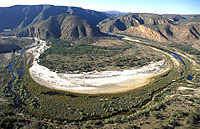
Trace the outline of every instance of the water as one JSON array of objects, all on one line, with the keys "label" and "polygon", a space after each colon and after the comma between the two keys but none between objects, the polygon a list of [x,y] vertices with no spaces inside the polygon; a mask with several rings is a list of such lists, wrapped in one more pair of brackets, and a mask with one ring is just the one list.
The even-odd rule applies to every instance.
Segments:
[{"label": "water", "polygon": [[181,74],[182,77],[184,72],[184,71],[182,71]]},{"label": "water", "polygon": [[125,37],[122,36],[119,36],[108,33],[105,33],[106,35],[114,37],[121,39]]},{"label": "water", "polygon": [[[16,62],[15,60],[13,63],[12,61],[6,69],[10,71],[11,72],[14,79],[16,79],[16,77],[14,71],[13,66]],[[17,74],[20,74],[18,75],[23,76],[23,70],[24,62],[21,62],[20,67],[21,65],[21,67],[17,69]],[[22,54],[21,54],[19,59],[17,60],[20,60],[22,58]]]},{"label": "water", "polygon": [[[22,61],[20,65],[21,67],[17,69],[17,72],[20,77],[24,76],[23,75],[23,73],[24,67],[23,69],[24,65],[24,61],[23,63]],[[22,51],[18,60],[20,60],[21,59],[23,54],[25,50],[22,50]]]},{"label": "water", "polygon": [[193,76],[189,75],[188,75],[187,79],[190,80],[194,79],[193,78]]},{"label": "water", "polygon": [[19,102],[20,104],[19,99],[19,98],[16,93],[12,90],[13,84],[13,83],[16,78],[14,71],[13,66],[15,62],[15,60],[13,63],[12,61],[6,69],[8,70],[12,73],[13,79],[10,83],[9,81],[8,88],[9,93],[11,93],[14,97],[14,103],[16,108],[19,107]]},{"label": "water", "polygon": [[[187,67],[185,63],[182,59],[178,54],[171,52],[167,52],[176,58],[177,59],[179,59],[184,65],[186,70]],[[181,73],[181,76],[183,76],[184,72],[183,70]]]},{"label": "water", "polygon": [[[9,81],[8,88],[9,93],[11,93],[14,97],[14,103],[16,108],[21,106],[22,102],[21,103],[19,96],[12,90],[14,79],[15,81],[16,77],[13,66],[14,66],[15,63],[16,65],[16,61],[12,61],[14,62],[10,62],[9,66],[6,68],[8,70],[12,73],[13,79],[10,83]],[[22,61],[20,65],[21,66],[18,70],[17,68],[17,74],[20,74],[18,75],[23,76],[23,68],[24,64]],[[20,59],[19,57],[18,62],[22,57],[23,52],[22,54],[21,52]]]},{"label": "water", "polygon": [[160,77],[165,77],[169,75],[170,72],[168,72],[168,73]]},{"label": "water", "polygon": [[16,78],[16,77],[14,73],[14,69],[13,68],[14,62],[11,62],[7,68],[5,68],[11,72],[13,77],[14,77],[15,80]]},{"label": "water", "polygon": [[177,54],[172,52],[167,52],[176,58],[177,60],[177,58],[186,66],[185,62],[183,61],[181,57]]},{"label": "water", "polygon": [[24,68],[23,70],[24,62],[21,62],[20,67],[21,65],[21,67],[17,69],[17,72],[21,78],[23,76],[23,72]]}]

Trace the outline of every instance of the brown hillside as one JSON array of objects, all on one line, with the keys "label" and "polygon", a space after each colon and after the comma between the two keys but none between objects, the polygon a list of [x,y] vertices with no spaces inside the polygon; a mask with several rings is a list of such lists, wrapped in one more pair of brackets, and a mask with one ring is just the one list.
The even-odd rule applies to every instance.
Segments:
[{"label": "brown hillside", "polygon": [[136,27],[133,26],[122,32],[128,34],[141,37],[146,38],[157,41],[162,42],[172,41],[179,42],[199,42],[200,36],[200,24],[195,24],[182,26],[178,25],[167,24],[160,26],[153,26],[155,27],[144,25],[140,25]]}]

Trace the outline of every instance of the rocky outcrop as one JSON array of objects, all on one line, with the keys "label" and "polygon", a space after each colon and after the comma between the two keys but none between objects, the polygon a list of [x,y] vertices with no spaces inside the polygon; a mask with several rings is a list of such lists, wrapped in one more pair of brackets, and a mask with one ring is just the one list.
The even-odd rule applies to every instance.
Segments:
[{"label": "rocky outcrop", "polygon": [[133,26],[124,31],[121,31],[121,33],[124,33],[136,36],[150,39],[155,41],[164,42],[172,41],[177,42],[199,42],[200,36],[200,24],[184,25],[185,26],[181,25],[163,24],[165,25],[155,26],[140,25],[136,27]]},{"label": "rocky outcrop", "polygon": [[140,25],[136,27],[131,27],[126,30],[127,31],[121,32],[124,33],[140,37],[145,38],[149,38],[149,39],[161,42],[164,41],[165,41],[166,43],[167,39],[162,33],[157,30],[159,29],[153,29],[150,27],[144,25]]},{"label": "rocky outcrop", "polygon": [[36,27],[31,27],[23,31],[21,31],[21,32],[17,34],[17,36],[22,37],[35,37],[39,38],[40,36],[40,30],[35,28]]}]

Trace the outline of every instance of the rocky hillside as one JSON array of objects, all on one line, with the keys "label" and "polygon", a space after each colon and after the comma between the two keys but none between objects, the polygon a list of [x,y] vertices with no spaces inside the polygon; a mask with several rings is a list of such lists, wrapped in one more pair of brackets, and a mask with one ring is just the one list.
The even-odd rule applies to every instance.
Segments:
[{"label": "rocky hillside", "polygon": [[98,25],[101,30],[105,32],[110,32],[123,31],[132,26],[136,26],[145,24],[146,25],[157,25],[166,23],[170,23],[171,21],[168,19],[160,15],[154,14],[129,14],[115,18],[111,18],[105,19],[106,20],[100,22],[99,25]]},{"label": "rocky hillside", "polygon": [[86,37],[88,38],[92,38],[97,37],[103,35],[99,30],[98,28],[91,25],[85,20],[77,16],[75,16],[64,14],[60,14],[62,15],[52,16],[45,20],[25,29],[25,30],[20,32],[18,35],[18,36],[23,37],[36,37],[44,39],[55,38],[60,38],[64,40],[72,40]]},{"label": "rocky hillside", "polygon": [[123,33],[124,33],[140,37],[146,38],[157,41],[162,42],[174,41],[175,42],[199,42],[200,36],[200,24],[196,24],[183,26],[179,25],[165,24],[166,25],[156,26],[140,25],[136,27],[133,26],[122,32]]},{"label": "rocky hillside", "polygon": [[166,42],[170,41],[177,42],[199,42],[200,36],[200,16],[198,15],[167,15],[147,14],[129,14],[127,15],[122,16],[115,18],[109,18],[102,21],[98,25],[101,31],[106,32],[119,33],[123,33],[135,36],[146,38],[157,41],[162,42]]},{"label": "rocky hillside", "polygon": [[99,22],[109,17],[104,13],[103,12],[99,12],[91,10],[86,10],[81,8],[75,7],[58,6],[48,5],[15,5],[17,6],[7,7],[0,7],[0,30],[6,29],[10,29],[23,28],[28,26],[33,25],[47,19],[51,16],[57,16],[55,15],[65,14],[78,16],[88,21],[88,23],[95,26]]}]

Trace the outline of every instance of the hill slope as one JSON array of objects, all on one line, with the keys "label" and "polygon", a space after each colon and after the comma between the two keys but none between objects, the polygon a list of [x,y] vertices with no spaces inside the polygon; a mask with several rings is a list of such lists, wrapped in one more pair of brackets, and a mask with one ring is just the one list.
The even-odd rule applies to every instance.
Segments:
[{"label": "hill slope", "polygon": [[132,26],[136,26],[144,24],[153,25],[157,25],[172,22],[168,20],[170,19],[165,18],[160,15],[154,14],[140,14],[134,13],[136,14],[129,14],[115,18],[109,18],[105,20],[100,22],[98,26],[103,31],[108,32],[123,31]]},{"label": "hill slope", "polygon": [[98,25],[101,31],[106,32],[119,33],[123,33],[135,36],[146,38],[157,41],[162,42],[174,41],[177,42],[199,42],[200,36],[200,23],[199,16],[197,15],[189,15],[185,16],[177,15],[167,15],[147,14],[128,14],[123,16],[115,18],[109,18],[102,21]]},{"label": "hill slope", "polygon": [[64,40],[71,40],[85,37],[90,38],[98,37],[104,34],[100,33],[99,29],[91,25],[85,20],[77,16],[75,16],[64,14],[60,14],[62,15],[53,16],[49,17],[49,18],[34,25],[30,27],[29,27],[23,31],[21,31],[18,35],[18,36],[23,37],[36,37],[44,39],[55,38],[60,38]]},{"label": "hill slope", "polygon": [[50,5],[18,5],[10,7],[0,7],[0,31],[7,29],[16,30],[20,30],[20,33],[16,34],[19,36],[29,36],[43,38],[50,38],[73,39],[85,37],[93,37],[102,35],[99,30],[94,26],[98,26],[102,32],[123,33],[135,36],[137,36],[161,42],[167,42],[171,41],[176,42],[199,42],[200,36],[200,15],[184,15],[168,14],[160,15],[156,14],[140,13],[136,13],[120,15],[113,15],[102,12],[93,11],[80,8],[76,7],[56,6]]},{"label": "hill slope", "polygon": [[156,26],[140,25],[136,27],[133,26],[122,32],[123,33],[124,33],[140,37],[146,38],[157,41],[162,42],[174,41],[175,42],[199,42],[200,36],[200,24],[196,24],[183,26],[179,25],[165,24],[166,25]]},{"label": "hill slope", "polygon": [[47,19],[51,16],[55,16],[60,14],[64,14],[75,15],[80,17],[88,21],[90,24],[95,26],[99,22],[109,17],[104,13],[103,12],[99,12],[91,10],[86,10],[81,8],[75,7],[58,6],[48,5],[15,5],[17,6],[5,7],[1,7],[0,10],[0,30],[7,29],[23,28],[29,26]]}]

